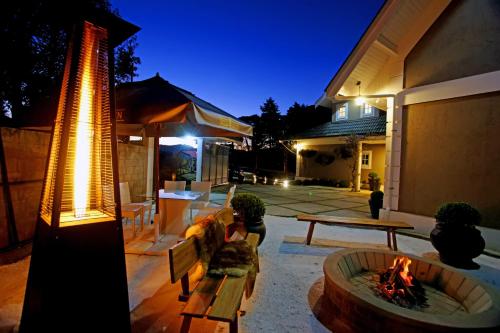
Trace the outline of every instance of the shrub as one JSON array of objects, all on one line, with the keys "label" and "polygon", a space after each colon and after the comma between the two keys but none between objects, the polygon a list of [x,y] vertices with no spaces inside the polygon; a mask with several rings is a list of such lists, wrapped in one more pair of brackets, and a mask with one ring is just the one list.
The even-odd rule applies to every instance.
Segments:
[{"label": "shrub", "polygon": [[251,194],[239,194],[234,197],[231,201],[232,208],[240,215],[244,217],[245,223],[251,223],[256,221],[260,221],[262,217],[265,213],[265,206],[263,202],[260,198],[255,195]]},{"label": "shrub", "polygon": [[293,185],[302,185],[303,183],[303,181],[299,179],[297,179],[293,181]]},{"label": "shrub", "polygon": [[382,191],[373,191],[370,195],[371,200],[374,201],[383,200],[384,194]]},{"label": "shrub", "polygon": [[317,153],[317,151],[316,150],[308,149],[302,149],[304,150],[300,150],[299,155],[302,157],[306,158],[310,158],[314,157]]},{"label": "shrub", "polygon": [[466,203],[462,202],[452,202],[443,204],[438,210],[435,216],[437,221],[452,225],[461,226],[479,225],[481,220],[481,216],[478,210]]},{"label": "shrub", "polygon": [[341,180],[338,182],[338,186],[342,188],[346,188],[349,187],[349,181],[345,180]]}]

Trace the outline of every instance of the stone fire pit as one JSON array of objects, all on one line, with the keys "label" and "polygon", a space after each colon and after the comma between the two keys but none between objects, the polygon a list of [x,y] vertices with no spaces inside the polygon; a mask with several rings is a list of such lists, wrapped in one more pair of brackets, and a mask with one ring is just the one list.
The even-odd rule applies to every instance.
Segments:
[{"label": "stone fire pit", "polygon": [[[329,255],[324,262],[325,283],[324,288],[325,297],[329,298],[333,306],[333,323],[335,332],[406,332],[452,332],[463,331],[500,332],[500,297],[497,291],[489,286],[478,281],[449,266],[423,258],[396,252],[366,249],[347,249]],[[410,271],[424,286],[428,300],[429,308],[407,309],[391,303],[375,295],[372,288],[377,284],[373,277],[378,269],[388,269],[393,263],[394,257],[404,255],[411,259]]]}]

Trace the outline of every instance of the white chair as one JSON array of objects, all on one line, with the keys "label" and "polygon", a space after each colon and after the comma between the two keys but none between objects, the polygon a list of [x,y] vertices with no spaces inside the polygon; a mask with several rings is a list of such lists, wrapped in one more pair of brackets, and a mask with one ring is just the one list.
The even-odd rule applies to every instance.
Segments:
[{"label": "white chair", "polygon": [[193,209],[199,210],[204,208],[208,206],[211,188],[211,182],[209,181],[202,181],[200,182],[196,181],[192,181],[191,184],[191,191],[196,192],[202,192],[203,194],[201,197],[191,203],[190,208],[190,215],[191,221],[193,216],[192,215]]},{"label": "white chair", "polygon": [[[152,201],[139,202],[135,203],[131,202],[130,191],[128,182],[119,183],[120,187],[120,196],[122,212],[123,217],[131,218],[133,222],[133,230],[135,235],[135,220],[138,215],[141,217],[141,231],[144,227],[145,221],[150,221],[151,217],[152,205]],[[148,212],[148,219],[146,219],[146,212]]]},{"label": "white chair", "polygon": [[186,183],[186,181],[164,181],[164,192],[168,192],[185,191]]},{"label": "white chair", "polygon": [[217,213],[219,211],[224,208],[230,208],[231,204],[231,201],[234,196],[236,188],[236,185],[233,185],[228,191],[225,201],[224,206],[208,207],[199,210],[198,214],[195,218],[195,220],[199,217],[204,217],[208,215]]}]

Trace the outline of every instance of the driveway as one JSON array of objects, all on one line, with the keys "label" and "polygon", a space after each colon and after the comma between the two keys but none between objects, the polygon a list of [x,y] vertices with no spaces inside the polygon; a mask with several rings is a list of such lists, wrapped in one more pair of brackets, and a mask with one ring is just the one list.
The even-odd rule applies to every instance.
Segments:
[{"label": "driveway", "polygon": [[[299,214],[303,213],[355,217],[371,217],[368,202],[370,191],[363,190],[360,192],[350,192],[350,189],[328,187],[324,186],[300,186],[290,185],[287,189],[282,186],[237,184],[236,194],[248,193],[256,195],[262,199],[266,207],[266,214],[275,216],[294,217]],[[211,202],[219,204],[223,204],[225,199],[226,188],[217,188],[211,196]]]}]

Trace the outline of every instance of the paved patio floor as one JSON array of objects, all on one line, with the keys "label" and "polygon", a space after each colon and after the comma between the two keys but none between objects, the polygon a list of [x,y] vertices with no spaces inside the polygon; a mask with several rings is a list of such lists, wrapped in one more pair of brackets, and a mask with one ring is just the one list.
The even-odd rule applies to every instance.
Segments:
[{"label": "paved patio floor", "polygon": [[[338,216],[359,217],[370,217],[370,210],[368,204],[370,191],[364,190],[360,192],[350,192],[350,189],[344,188],[337,188],[321,186],[298,186],[290,185],[287,189],[281,186],[263,185],[238,184],[236,190],[236,194],[247,193],[254,194],[262,199],[266,207],[266,214],[269,215],[287,217],[294,217],[302,213]],[[227,187],[220,187],[215,189],[211,196],[212,203],[217,204],[223,204],[225,200],[225,194],[227,191]]]}]

